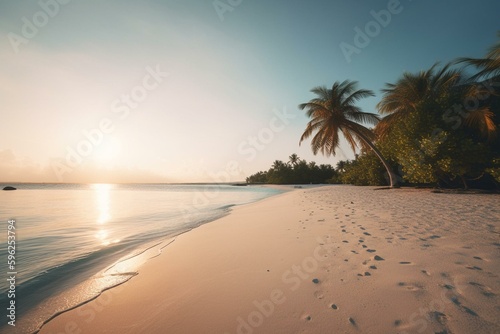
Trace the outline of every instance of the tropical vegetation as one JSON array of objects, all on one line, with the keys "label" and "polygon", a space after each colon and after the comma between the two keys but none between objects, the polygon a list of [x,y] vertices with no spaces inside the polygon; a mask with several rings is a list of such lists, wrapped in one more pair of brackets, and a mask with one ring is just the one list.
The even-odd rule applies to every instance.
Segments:
[{"label": "tropical vegetation", "polygon": [[247,183],[257,184],[261,183],[272,184],[311,184],[330,183],[334,182],[337,173],[331,165],[327,164],[318,165],[314,162],[308,162],[298,157],[297,154],[291,154],[287,163],[280,160],[275,160],[268,171],[261,171],[246,178]]},{"label": "tropical vegetation", "polygon": [[[331,88],[317,87],[311,90],[317,96],[306,103],[300,104],[299,108],[306,111],[309,120],[299,143],[311,137],[311,147],[314,154],[335,155],[341,134],[356,154],[355,159],[340,161],[331,172],[331,176],[323,181],[361,185],[379,185],[388,184],[393,187],[399,184],[428,185],[447,187],[463,187],[500,188],[500,138],[498,134],[500,125],[500,41],[491,48],[483,59],[461,58],[452,63],[442,66],[438,64],[417,73],[404,73],[395,83],[387,83],[377,106],[378,114],[364,112],[356,104],[360,99],[375,95],[371,90],[357,89],[357,83],[352,81],[335,82]],[[270,170],[261,174],[267,182],[279,183],[283,180],[310,183],[305,179],[296,177],[297,161],[282,165],[276,161]],[[475,73],[469,74],[471,68],[475,68]],[[286,173],[296,176],[284,177]]]}]

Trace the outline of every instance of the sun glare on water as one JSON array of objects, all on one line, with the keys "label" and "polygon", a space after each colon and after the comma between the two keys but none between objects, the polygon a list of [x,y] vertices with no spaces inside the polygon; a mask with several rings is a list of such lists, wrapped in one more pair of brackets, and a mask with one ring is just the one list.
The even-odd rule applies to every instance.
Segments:
[{"label": "sun glare on water", "polygon": [[101,245],[106,246],[111,244],[120,242],[120,239],[114,239],[110,238],[109,231],[104,226],[110,221],[112,217],[110,213],[110,192],[112,188],[113,190],[113,185],[109,184],[92,184],[91,187],[95,193],[97,214],[96,223],[99,227],[98,231],[95,235],[96,239],[100,242]]}]

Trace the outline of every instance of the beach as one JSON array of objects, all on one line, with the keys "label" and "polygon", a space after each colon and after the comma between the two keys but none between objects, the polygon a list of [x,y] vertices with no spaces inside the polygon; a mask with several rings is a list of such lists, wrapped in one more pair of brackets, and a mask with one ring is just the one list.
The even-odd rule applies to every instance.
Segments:
[{"label": "beach", "polygon": [[156,257],[149,260],[138,269],[138,274],[122,285],[105,291],[92,301],[58,316],[43,326],[39,333],[311,333],[500,333],[500,199],[499,195],[433,193],[428,189],[401,189],[377,190],[373,187],[334,186],[297,189],[256,202],[234,208],[229,215],[180,235]]}]

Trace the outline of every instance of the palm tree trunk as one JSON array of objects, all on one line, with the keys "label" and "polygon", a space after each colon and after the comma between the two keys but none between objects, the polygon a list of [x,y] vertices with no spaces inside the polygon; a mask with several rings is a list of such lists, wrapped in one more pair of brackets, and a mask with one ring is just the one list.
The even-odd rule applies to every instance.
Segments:
[{"label": "palm tree trunk", "polygon": [[384,166],[389,176],[390,186],[392,188],[399,188],[399,185],[397,181],[397,177],[392,171],[392,170],[387,162],[383,157],[381,153],[371,141],[369,138],[368,138],[363,134],[357,131],[356,130],[357,135],[370,147],[377,156]]},{"label": "palm tree trunk", "polygon": [[468,187],[467,182],[464,176],[465,175],[460,175],[460,177],[464,187],[464,190],[468,190]]}]

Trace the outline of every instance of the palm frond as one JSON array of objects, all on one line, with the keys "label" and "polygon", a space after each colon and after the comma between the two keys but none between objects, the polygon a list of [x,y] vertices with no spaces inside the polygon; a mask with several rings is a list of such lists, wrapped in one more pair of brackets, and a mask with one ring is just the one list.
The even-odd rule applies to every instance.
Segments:
[{"label": "palm frond", "polygon": [[482,108],[478,108],[469,112],[467,116],[464,120],[465,125],[478,130],[483,136],[488,138],[489,141],[495,138],[497,133],[497,128],[495,124],[494,119],[495,114],[487,106]]},{"label": "palm frond", "polygon": [[[379,116],[376,114],[365,112],[363,112],[359,110],[355,110],[354,112],[350,112],[350,111],[346,112],[346,118],[352,121],[373,125],[376,125],[380,120]],[[357,109],[359,108],[354,108]]]},{"label": "palm frond", "polygon": [[391,129],[393,125],[401,121],[405,114],[401,113],[394,113],[388,115],[381,119],[379,123],[375,126],[374,132],[377,137],[382,138],[389,134]]},{"label": "palm frond", "polygon": [[[454,62],[457,64],[465,64],[464,67],[473,66],[480,70],[479,72],[472,76],[471,76],[470,80],[472,81],[493,76],[497,76],[500,75],[500,41],[491,47],[486,55],[486,58],[475,58],[463,57],[459,58]],[[497,35],[500,40],[500,30]]]}]

